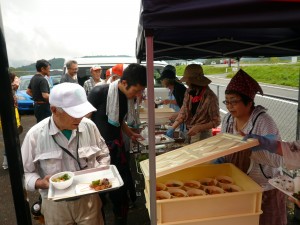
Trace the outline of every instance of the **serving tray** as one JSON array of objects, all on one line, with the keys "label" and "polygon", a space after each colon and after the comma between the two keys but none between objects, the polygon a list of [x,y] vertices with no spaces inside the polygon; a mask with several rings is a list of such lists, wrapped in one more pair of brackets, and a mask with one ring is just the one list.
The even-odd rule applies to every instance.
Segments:
[{"label": "serving tray", "polygon": [[[155,138],[162,139],[159,141],[155,141],[155,145],[160,145],[169,144],[175,142],[175,140],[163,134],[159,134],[155,135]],[[144,146],[148,146],[149,144],[148,139],[143,139],[145,140],[137,140],[140,144]]]},{"label": "serving tray", "polygon": [[290,197],[296,200],[298,200],[293,196],[294,190],[294,180],[291,178],[287,176],[281,176],[271,179],[269,179],[268,182],[274,187]]},{"label": "serving tray", "polygon": [[[74,179],[72,184],[69,188],[62,190],[55,189],[51,183],[50,184],[48,194],[48,199],[53,200],[62,200],[95,193],[100,192],[106,192],[115,190],[119,188],[124,185],[124,183],[117,169],[114,165],[104,167],[88,169],[74,172],[75,174]],[[96,191],[88,186],[95,180],[102,179],[104,178],[108,178],[113,187],[102,190]]]}]

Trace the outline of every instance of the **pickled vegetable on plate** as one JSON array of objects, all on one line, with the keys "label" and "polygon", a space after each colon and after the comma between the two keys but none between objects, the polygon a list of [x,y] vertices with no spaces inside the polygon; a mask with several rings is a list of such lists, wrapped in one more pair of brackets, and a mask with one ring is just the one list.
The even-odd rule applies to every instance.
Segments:
[{"label": "pickled vegetable on plate", "polygon": [[90,183],[90,188],[95,189],[93,190],[98,191],[110,188],[112,187],[111,181],[110,183],[109,179],[105,178],[104,179],[100,180],[102,179],[92,181],[91,185]]}]

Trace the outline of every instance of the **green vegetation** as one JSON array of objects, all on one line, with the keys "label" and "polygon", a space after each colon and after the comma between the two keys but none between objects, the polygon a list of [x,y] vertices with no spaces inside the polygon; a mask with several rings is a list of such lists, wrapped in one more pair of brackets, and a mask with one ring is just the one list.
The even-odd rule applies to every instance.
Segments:
[{"label": "green vegetation", "polygon": [[[226,68],[224,67],[219,67],[207,65],[203,65],[202,68],[203,66],[203,70],[205,74],[206,75],[217,74],[221,74],[226,73]],[[184,70],[186,66],[184,65],[179,65],[181,66],[176,66],[176,71],[179,76],[182,76],[184,72]]]},{"label": "green vegetation", "polygon": [[[35,64],[36,63],[33,63],[29,65],[16,68],[10,68],[10,71],[16,72],[17,76],[30,75],[34,75],[36,71]],[[51,65],[51,69],[63,69],[64,59],[65,58],[55,58],[48,60],[49,61]]]},{"label": "green vegetation", "polygon": [[[259,82],[271,84],[290,86],[295,87],[299,87],[300,66],[300,62],[295,64],[285,64],[263,65],[250,65],[252,64],[241,66],[241,68]],[[203,65],[204,74],[207,75],[218,74],[222,74],[227,73],[227,78],[233,77],[236,72],[231,71],[234,66],[230,67],[232,68],[209,65]],[[184,71],[185,65],[179,65],[181,66],[176,66],[177,74],[182,76]]]},{"label": "green vegetation", "polygon": [[[298,63],[296,64],[291,64],[273,65],[249,66],[245,66],[241,67],[241,68],[259,82],[288,86],[297,87],[299,86],[300,64]],[[235,73],[231,72],[226,76],[229,78],[233,77]]]}]

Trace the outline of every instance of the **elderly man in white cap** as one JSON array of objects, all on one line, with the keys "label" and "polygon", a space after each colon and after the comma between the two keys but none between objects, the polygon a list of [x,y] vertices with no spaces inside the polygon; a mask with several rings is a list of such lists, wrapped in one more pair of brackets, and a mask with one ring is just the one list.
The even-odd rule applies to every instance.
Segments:
[{"label": "elderly man in white cap", "polygon": [[73,83],[63,83],[55,86],[51,91],[49,100],[52,116],[45,119],[31,128],[26,135],[21,149],[25,176],[25,185],[27,190],[32,191],[39,190],[42,197],[42,213],[44,216],[46,224],[71,224],[84,225],[91,224],[104,225],[103,218],[101,214],[101,201],[98,194],[92,194],[60,201],[57,202],[47,199],[50,176],[56,173],[64,171],[74,171],[110,165],[110,160],[109,151],[95,124],[84,116],[96,110],[87,100],[86,94],[84,90],[80,85]]}]

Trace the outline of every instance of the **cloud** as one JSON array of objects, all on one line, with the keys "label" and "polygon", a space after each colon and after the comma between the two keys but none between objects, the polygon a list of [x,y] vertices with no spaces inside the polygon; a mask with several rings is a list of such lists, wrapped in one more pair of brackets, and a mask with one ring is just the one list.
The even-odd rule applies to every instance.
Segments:
[{"label": "cloud", "polygon": [[103,1],[95,0],[78,0],[74,1],[68,0],[11,0],[2,2],[1,8],[8,54],[9,62],[24,60],[35,61],[42,58],[48,59],[62,57],[66,58],[73,57],[78,57],[88,55],[135,55],[135,40],[137,33],[139,11],[140,9],[140,0],[132,0],[128,1],[116,0]]}]

